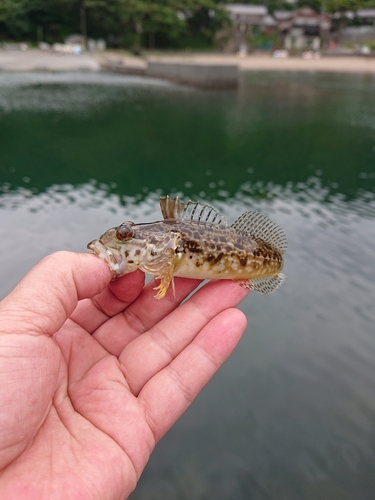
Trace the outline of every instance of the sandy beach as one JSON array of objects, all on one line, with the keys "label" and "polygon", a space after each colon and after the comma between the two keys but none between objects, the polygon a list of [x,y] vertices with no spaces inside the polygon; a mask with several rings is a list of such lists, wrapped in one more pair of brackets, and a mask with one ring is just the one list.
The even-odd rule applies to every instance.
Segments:
[{"label": "sandy beach", "polygon": [[239,69],[245,71],[301,71],[308,72],[312,71],[331,72],[358,73],[375,73],[375,58],[363,56],[323,56],[317,59],[304,59],[300,56],[290,57],[283,59],[275,58],[268,54],[256,55],[250,55],[242,57],[236,55],[216,54],[193,54],[195,55],[168,56],[163,56],[156,58],[165,61],[172,61],[176,62],[180,61],[205,64],[234,64],[238,65]]},{"label": "sandy beach", "polygon": [[[236,55],[212,54],[186,54],[174,55],[151,56],[152,61],[156,59],[167,61],[206,64],[238,65],[239,69],[245,71],[310,71],[353,73],[375,73],[375,58],[369,57],[352,56],[322,57],[318,59],[304,59],[300,57],[291,57],[284,59],[278,59],[268,55],[250,55],[242,58]],[[31,49],[24,51],[18,51],[0,50],[0,71],[100,71],[100,62],[103,58],[121,60],[124,65],[129,67],[133,66],[140,68],[146,65],[145,59],[123,55],[111,52],[98,54],[94,54],[86,52],[80,55],[64,54]]]},{"label": "sandy beach", "polygon": [[84,53],[80,55],[68,54],[63,54],[47,51],[42,51],[35,49],[29,49],[24,51],[18,50],[0,50],[0,71],[98,71],[100,67],[96,57],[90,53]]},{"label": "sandy beach", "polygon": [[209,57],[203,56],[193,56],[196,62],[200,61],[204,62],[209,60],[213,63],[218,63],[221,59],[227,64],[238,64],[240,70],[269,71],[300,71],[309,72],[313,71],[328,72],[361,73],[375,73],[375,58],[370,57],[340,56],[333,57],[333,56],[320,57],[319,59],[304,59],[301,57],[291,57],[283,59],[278,59],[268,55],[258,55],[242,57],[214,55]]}]

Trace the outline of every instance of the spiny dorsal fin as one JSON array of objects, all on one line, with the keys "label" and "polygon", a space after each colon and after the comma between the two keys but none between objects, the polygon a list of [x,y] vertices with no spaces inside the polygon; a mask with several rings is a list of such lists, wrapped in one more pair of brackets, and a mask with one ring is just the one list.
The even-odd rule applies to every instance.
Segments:
[{"label": "spiny dorsal fin", "polygon": [[279,250],[280,252],[284,253],[287,247],[287,240],[284,231],[266,215],[257,211],[245,212],[230,226],[233,228],[252,237],[258,238],[269,244],[274,248]]},{"label": "spiny dorsal fin", "polygon": [[186,204],[180,201],[178,197],[174,198],[167,196],[160,198],[160,206],[162,214],[164,219],[181,219],[184,212],[186,208]]},{"label": "spiny dorsal fin", "polygon": [[160,199],[160,206],[164,219],[176,219],[201,223],[228,226],[223,216],[214,208],[208,205],[204,205],[199,202],[193,202],[190,200],[186,203],[181,202],[178,198],[171,198],[168,196]]}]

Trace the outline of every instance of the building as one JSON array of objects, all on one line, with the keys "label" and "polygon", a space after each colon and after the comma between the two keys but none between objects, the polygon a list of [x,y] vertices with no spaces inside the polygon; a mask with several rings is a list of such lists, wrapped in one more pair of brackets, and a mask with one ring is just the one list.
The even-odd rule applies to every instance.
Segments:
[{"label": "building", "polygon": [[228,36],[229,40],[225,50],[231,52],[235,52],[249,49],[249,41],[250,41],[255,32],[262,33],[271,31],[276,29],[277,24],[273,16],[269,15],[267,7],[263,5],[228,4],[223,5],[223,6],[229,13],[232,23],[231,34]]},{"label": "building", "polygon": [[280,34],[284,41],[284,47],[289,50],[291,49],[304,50],[306,49],[319,50],[321,44],[321,40],[327,39],[331,29],[331,20],[329,16],[318,13],[309,7],[305,7],[294,11],[275,11],[274,14]]},{"label": "building", "polygon": [[365,9],[360,9],[356,12],[356,16],[359,21],[364,25],[375,25],[375,8],[363,8]]},{"label": "building", "polygon": [[232,4],[228,4],[223,7],[229,12],[234,27],[236,31],[240,32],[244,32],[249,30],[253,26],[257,26],[262,24],[266,16],[268,16],[268,12],[267,8],[263,5],[254,5]]},{"label": "building", "polygon": [[[255,36],[262,35],[271,35],[279,32],[281,42],[287,50],[320,50],[321,41],[328,40],[331,29],[331,17],[321,14],[309,7],[304,7],[297,10],[276,10],[273,15],[269,15],[267,7],[262,5],[226,4],[222,5],[229,13],[233,25],[225,29],[220,35],[226,39],[225,50],[229,52],[247,52],[250,47]],[[262,47],[272,49],[272,42],[269,47]]]}]

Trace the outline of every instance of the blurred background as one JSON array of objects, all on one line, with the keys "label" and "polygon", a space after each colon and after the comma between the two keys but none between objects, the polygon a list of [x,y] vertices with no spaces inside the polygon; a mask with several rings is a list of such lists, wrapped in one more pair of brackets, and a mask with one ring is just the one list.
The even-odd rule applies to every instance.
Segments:
[{"label": "blurred background", "polygon": [[216,90],[176,84],[167,80],[101,71],[28,72],[0,70],[0,298],[4,297],[30,268],[44,256],[56,250],[86,251],[86,243],[121,221],[147,222],[159,217],[159,196],[168,194],[205,202],[217,207],[230,223],[246,210],[263,210],[286,231],[289,245],[285,258],[286,283],[275,293],[265,297],[252,292],[241,306],[249,322],[240,346],[169,433],[158,444],[131,500],[266,500],[373,500],[375,488],[375,262],[375,83],[373,73],[333,73],[317,71],[240,71],[237,88]]},{"label": "blurred background", "polygon": [[2,0],[0,4],[0,40],[6,48],[11,49],[18,43],[23,43],[23,48],[37,46],[44,50],[65,43],[79,45],[90,50],[110,48],[129,49],[136,55],[145,50],[211,50],[229,52],[240,51],[242,55],[255,50],[285,49],[294,53],[304,50],[316,52],[322,49],[344,54],[356,53],[368,55],[375,49],[375,0],[269,0],[265,1],[197,0],[53,0]]}]

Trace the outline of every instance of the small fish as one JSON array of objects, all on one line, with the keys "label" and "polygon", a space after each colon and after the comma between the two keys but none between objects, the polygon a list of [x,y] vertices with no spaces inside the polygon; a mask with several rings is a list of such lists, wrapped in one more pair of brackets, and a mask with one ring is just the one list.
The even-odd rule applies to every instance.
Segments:
[{"label": "small fish", "polygon": [[230,227],[216,208],[191,201],[184,203],[177,198],[166,197],[159,198],[163,221],[136,224],[132,222],[124,222],[120,226],[109,229],[98,239],[91,241],[87,247],[106,262],[111,270],[114,279],[138,269],[155,276],[161,283],[156,287],[157,293],[156,298],[160,299],[164,297],[171,283],[174,291],[173,277],[178,276],[187,278],[210,279],[232,279],[245,288],[252,289],[262,294],[267,294],[277,289],[283,282],[285,277],[281,272],[283,265],[283,255],[287,246],[287,241],[283,230],[274,223],[265,215],[256,211],[243,213]]}]

